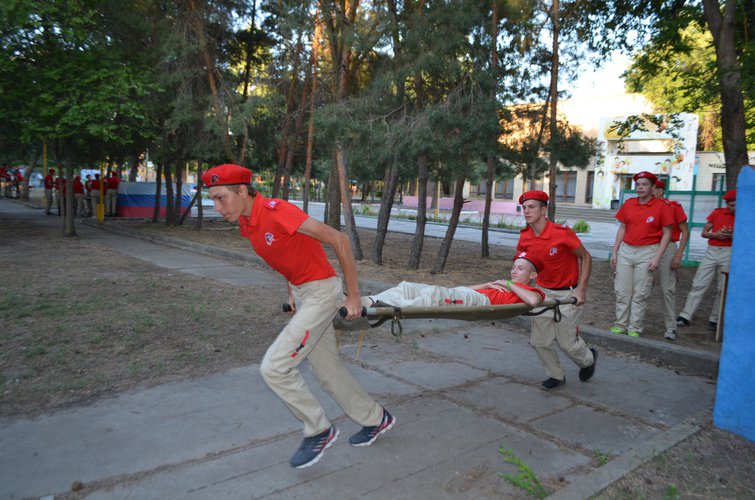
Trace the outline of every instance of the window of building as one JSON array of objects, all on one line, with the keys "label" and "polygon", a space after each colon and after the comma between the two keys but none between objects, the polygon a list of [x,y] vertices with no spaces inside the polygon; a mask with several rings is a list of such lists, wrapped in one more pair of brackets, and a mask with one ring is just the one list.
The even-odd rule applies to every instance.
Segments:
[{"label": "window of building", "polygon": [[585,203],[592,203],[593,197],[593,192],[595,176],[595,171],[591,171],[587,173],[587,181],[586,188]]},{"label": "window of building", "polygon": [[724,191],[726,188],[726,173],[712,173],[712,180],[711,191]]},{"label": "window of building", "polygon": [[497,181],[495,185],[495,190],[494,197],[502,199],[513,199],[514,179],[503,179]]},{"label": "window of building", "polygon": [[556,199],[557,201],[575,203],[576,184],[577,178],[577,172],[563,171],[557,173]]}]

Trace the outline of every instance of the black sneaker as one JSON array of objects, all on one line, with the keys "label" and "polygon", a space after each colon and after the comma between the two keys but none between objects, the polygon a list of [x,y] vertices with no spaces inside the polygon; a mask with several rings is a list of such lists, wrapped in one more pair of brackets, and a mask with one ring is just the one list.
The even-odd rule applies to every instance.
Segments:
[{"label": "black sneaker", "polygon": [[594,358],[594,362],[590,366],[586,367],[580,369],[579,374],[579,380],[583,382],[588,380],[594,375],[598,353],[596,349],[590,348]]},{"label": "black sneaker", "polygon": [[383,417],[381,423],[375,426],[365,426],[357,433],[350,437],[349,441],[352,446],[369,446],[376,440],[378,436],[392,428],[396,422],[396,418],[391,415],[387,410],[383,409]]},{"label": "black sneaker", "polygon": [[561,385],[565,384],[565,379],[561,380],[559,380],[552,378],[548,378],[548,379],[542,382],[541,387],[542,388],[546,390],[550,390],[555,388]]},{"label": "black sneaker", "polygon": [[331,446],[337,439],[339,432],[333,425],[330,428],[316,435],[305,438],[297,451],[290,460],[291,467],[298,468],[304,468],[313,465],[319,461],[325,450]]},{"label": "black sneaker", "polygon": [[717,327],[717,323],[715,322],[709,321],[708,323],[708,327],[707,327],[709,331],[716,331]]},{"label": "black sneaker", "polygon": [[689,320],[681,316],[679,316],[676,318],[676,322],[677,326],[684,327],[689,326],[690,323]]}]

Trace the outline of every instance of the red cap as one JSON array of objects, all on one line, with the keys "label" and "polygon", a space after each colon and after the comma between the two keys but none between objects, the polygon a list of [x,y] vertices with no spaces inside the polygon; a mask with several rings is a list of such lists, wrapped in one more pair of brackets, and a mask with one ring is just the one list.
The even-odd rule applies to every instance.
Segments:
[{"label": "red cap", "polygon": [[535,255],[527,252],[521,252],[515,256],[513,260],[524,259],[528,261],[535,267],[535,271],[538,272],[543,269],[543,264],[542,260]]},{"label": "red cap", "polygon": [[202,175],[202,182],[208,187],[230,185],[251,184],[252,171],[239,165],[231,164],[224,164],[211,168]]},{"label": "red cap", "polygon": [[49,171],[50,174],[54,174],[56,172],[54,168],[50,168]]},{"label": "red cap", "polygon": [[526,201],[532,199],[536,200],[541,201],[547,204],[549,200],[548,194],[543,191],[539,190],[532,190],[524,193],[519,197],[519,204],[521,205]]},{"label": "red cap", "polygon": [[658,178],[653,174],[647,171],[643,171],[638,173],[637,173],[633,176],[633,180],[636,182],[637,180],[642,178],[650,180],[651,184],[651,185],[655,185],[658,180]]},{"label": "red cap", "polygon": [[658,188],[665,190],[666,186],[664,182],[661,180],[657,180],[655,184],[655,187]]},{"label": "red cap", "polygon": [[735,201],[736,199],[736,189],[732,189],[727,192],[722,196],[723,200],[728,202],[731,201]]}]

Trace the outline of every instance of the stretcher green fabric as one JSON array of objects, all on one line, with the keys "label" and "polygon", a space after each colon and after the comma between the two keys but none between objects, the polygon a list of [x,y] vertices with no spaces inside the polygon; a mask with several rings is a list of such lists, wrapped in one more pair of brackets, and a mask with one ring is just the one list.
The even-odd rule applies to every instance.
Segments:
[{"label": "stretcher green fabric", "polygon": [[346,331],[357,331],[381,325],[388,321],[392,321],[392,333],[397,334],[395,330],[396,325],[401,330],[400,321],[406,319],[448,319],[468,321],[499,320],[509,319],[521,315],[539,315],[553,309],[555,321],[560,321],[559,305],[576,303],[576,298],[572,297],[566,300],[550,299],[545,301],[540,305],[534,308],[522,303],[502,305],[478,306],[465,306],[459,305],[428,307],[396,307],[380,304],[376,307],[365,308],[362,318],[350,321],[344,320],[342,316],[346,310],[340,312],[334,320],[334,326],[337,330]]}]

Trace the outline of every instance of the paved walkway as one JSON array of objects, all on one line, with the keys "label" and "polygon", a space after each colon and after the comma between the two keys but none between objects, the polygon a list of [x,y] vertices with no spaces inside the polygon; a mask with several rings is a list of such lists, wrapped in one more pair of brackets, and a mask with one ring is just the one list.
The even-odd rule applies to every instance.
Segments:
[{"label": "paved walkway", "polygon": [[[566,359],[567,384],[552,393],[538,389],[544,374],[526,337],[507,331],[505,324],[416,321],[405,323],[405,341],[365,345],[356,362],[354,336],[348,336],[341,350],[352,371],[373,395],[398,417],[398,425],[369,448],[350,448],[346,438],[358,429],[316,385],[308,371],[305,377],[341,431],[341,437],[316,466],[301,470],[291,469],[286,463],[300,442],[300,425],[261,380],[256,364],[205,377],[131,391],[87,405],[36,417],[0,418],[0,498],[42,497],[66,493],[75,481],[82,481],[87,499],[339,498],[507,498],[524,494],[498,475],[517,472],[514,466],[505,462],[499,448],[510,449],[552,490],[561,489],[553,498],[585,498],[696,430],[701,420],[709,417],[715,390],[708,378],[670,370],[626,356],[616,357],[601,351],[596,376],[586,384],[578,382],[577,368]],[[187,251],[162,261],[160,245],[78,224],[79,237],[105,242],[120,252],[187,273],[218,275],[221,268],[236,276],[237,285],[281,282],[274,274],[256,271],[240,262]],[[61,220],[16,202],[0,200],[0,217],[14,217],[60,229]],[[649,347],[651,340],[622,338],[623,346]],[[370,335],[391,335],[385,326]],[[606,466],[599,467],[601,457],[613,458]]]}]

